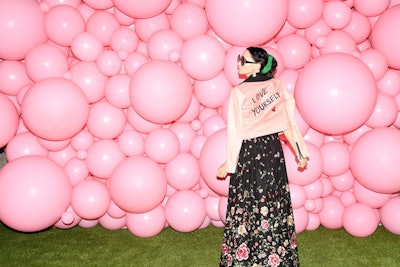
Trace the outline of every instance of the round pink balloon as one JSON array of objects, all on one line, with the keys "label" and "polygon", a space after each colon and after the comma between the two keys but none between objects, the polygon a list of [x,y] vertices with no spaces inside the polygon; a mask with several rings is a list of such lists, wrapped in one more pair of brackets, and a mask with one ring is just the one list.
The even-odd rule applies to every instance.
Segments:
[{"label": "round pink balloon", "polygon": [[220,72],[217,76],[211,79],[203,81],[195,81],[194,86],[194,93],[196,97],[203,106],[211,108],[217,108],[222,106],[228,97],[232,88],[232,84],[228,81],[224,73],[225,72]]},{"label": "round pink balloon", "polygon": [[59,220],[71,201],[72,187],[63,169],[50,159],[42,156],[25,156],[9,162],[1,169],[0,176],[0,217],[2,222],[11,228],[19,231],[30,232],[41,231],[53,225]]},{"label": "round pink balloon", "polygon": [[154,160],[143,156],[132,156],[122,161],[114,170],[109,180],[109,190],[113,201],[122,209],[131,213],[142,213],[150,211],[160,205],[165,196],[167,188],[167,183],[164,171]]},{"label": "round pink balloon", "polygon": [[31,83],[25,70],[25,66],[22,62],[18,61],[10,60],[2,60],[0,63],[0,80],[2,81],[0,89],[0,93],[5,93],[3,94],[15,96],[18,92],[22,86],[28,85]]},{"label": "round pink balloon", "polygon": [[19,123],[19,116],[18,111],[16,107],[12,101],[6,96],[0,93],[0,114],[2,114],[2,118],[0,121],[0,147],[4,147],[14,136],[17,132]]},{"label": "round pink balloon", "polygon": [[280,38],[277,42],[277,46],[279,51],[283,58],[283,62],[285,67],[291,69],[298,69],[303,68],[306,64],[311,58],[311,46],[305,37],[297,34],[293,34]]},{"label": "round pink balloon", "polygon": [[380,208],[393,196],[390,194],[384,194],[375,192],[368,189],[363,186],[358,182],[355,182],[353,186],[353,190],[355,198],[359,203],[363,203],[371,207],[372,208]]},{"label": "round pink balloon", "polygon": [[142,117],[131,107],[128,108],[127,117],[128,121],[130,125],[135,130],[141,133],[146,134],[152,132],[153,130],[161,128],[161,124],[154,123],[147,120],[146,120]]},{"label": "round pink balloon", "polygon": [[380,92],[385,93],[392,96],[397,96],[400,91],[400,73],[397,71],[392,69],[388,69],[384,75],[378,82],[378,88]]},{"label": "round pink balloon", "polygon": [[6,156],[8,161],[11,161],[17,158],[30,155],[34,155],[47,156],[49,152],[39,144],[37,137],[30,132],[23,132],[18,134],[17,134],[11,138],[7,144],[6,149]]},{"label": "round pink balloon", "polygon": [[126,225],[126,217],[118,218],[111,217],[108,213],[107,213],[98,219],[99,224],[106,229],[111,230],[118,230],[124,228]]},{"label": "round pink balloon", "polygon": [[92,62],[96,60],[98,56],[103,50],[103,45],[98,37],[91,33],[87,32],[81,32],[74,36],[74,37],[71,43],[71,50],[74,56],[80,60],[84,61],[88,61]]},{"label": "round pink balloon", "polygon": [[330,1],[326,3],[325,3],[322,15],[323,18],[332,29],[342,29],[348,25],[351,19],[351,11],[352,13],[351,7],[350,7],[345,3],[341,1]]},{"label": "round pink balloon", "polygon": [[117,74],[121,71],[122,67],[122,61],[119,56],[115,51],[109,50],[103,50],[98,56],[96,60],[96,63],[97,67],[102,74],[106,76],[112,76]]},{"label": "round pink balloon", "polygon": [[316,45],[319,49],[320,54],[328,54],[336,52],[351,54],[357,52],[357,47],[355,42],[352,36],[348,33],[343,30],[334,30],[330,32],[324,37],[318,38],[316,41]]},{"label": "round pink balloon", "polygon": [[398,115],[399,108],[394,97],[380,92],[379,91],[376,105],[374,111],[366,122],[365,125],[372,128],[387,127],[391,126],[395,122]]},{"label": "round pink balloon", "polygon": [[90,132],[85,129],[84,129],[74,136],[71,140],[71,145],[76,151],[83,150],[87,150],[93,142],[94,141],[94,137]]},{"label": "round pink balloon", "polygon": [[105,85],[105,100],[112,105],[117,108],[126,108],[130,106],[129,96],[129,92],[130,76],[126,74],[117,74],[115,75],[114,75],[108,79]]},{"label": "round pink balloon", "polygon": [[155,236],[161,232],[165,228],[166,222],[165,215],[165,211],[164,206],[160,205],[155,208],[149,211],[142,213],[128,213],[126,217],[127,220],[126,225],[128,229],[133,235],[144,238]]},{"label": "round pink balloon", "polygon": [[61,78],[48,78],[38,82],[32,86],[26,94],[23,100],[21,112],[24,122],[29,130],[39,137],[50,140],[62,140],[70,138],[82,130],[86,123],[89,113],[89,107],[87,99],[79,87],[74,83],[68,80]]},{"label": "round pink balloon", "polygon": [[169,162],[175,158],[178,154],[180,150],[179,145],[179,140],[175,133],[169,130],[170,129],[161,128],[151,131],[147,136],[145,140],[144,147],[145,154],[150,158],[159,163],[165,163]]},{"label": "round pink balloon", "polygon": [[66,163],[64,167],[64,169],[72,185],[74,186],[79,183],[85,180],[89,175],[89,171],[85,161],[77,158],[70,158]]},{"label": "round pink balloon", "polygon": [[104,46],[109,46],[111,43],[111,37],[114,32],[120,27],[120,25],[114,16],[109,12],[102,10],[96,10],[88,19],[86,23],[86,31],[92,34],[97,37]]},{"label": "round pink balloon", "polygon": [[373,48],[379,51],[384,54],[388,62],[389,67],[396,69],[400,69],[400,59],[396,56],[400,42],[400,36],[398,33],[399,29],[400,28],[396,26],[400,24],[400,5],[395,5],[389,9],[379,16],[372,30],[370,37],[371,43]]},{"label": "round pink balloon", "polygon": [[168,200],[165,206],[165,211],[166,219],[169,225],[174,229],[180,232],[190,232],[196,230],[201,226],[204,221],[207,214],[206,206],[205,202],[196,192],[189,190],[181,190],[173,194]]},{"label": "round pink balloon", "polygon": [[268,0],[241,0],[227,3],[225,0],[215,0],[213,1],[206,1],[205,9],[209,24],[214,31],[225,41],[233,45],[242,46],[258,45],[266,42],[274,37],[278,33],[285,22],[287,17],[289,4],[287,0],[278,1]]},{"label": "round pink balloon", "polygon": [[347,171],[341,174],[333,176],[330,176],[330,178],[332,185],[334,189],[343,192],[349,190],[351,190],[354,184],[355,179],[351,171],[351,170],[348,169]]},{"label": "round pink balloon", "polygon": [[296,233],[300,233],[304,231],[306,228],[308,224],[309,220],[309,216],[307,211],[304,207],[300,207],[302,208],[293,209],[293,213],[295,222],[295,231]]},{"label": "round pink balloon", "polygon": [[381,79],[388,69],[388,65],[387,60],[384,55],[380,52],[374,49],[368,49],[363,51],[362,51],[360,55],[360,59],[368,66],[374,75],[375,79],[377,80]]},{"label": "round pink balloon", "polygon": [[110,200],[111,200],[109,192],[105,184],[101,182],[94,180],[86,180],[81,182],[74,186],[73,190],[72,195],[71,205],[74,211],[82,218],[91,220],[98,219],[106,213],[110,204]]},{"label": "round pink balloon", "polygon": [[129,54],[130,53],[134,52],[138,45],[139,39],[137,35],[133,29],[129,28],[121,27],[116,30],[112,33],[111,40],[111,47],[114,51],[119,52],[123,51]]},{"label": "round pink balloon", "polygon": [[321,225],[329,229],[338,229],[342,227],[343,225],[343,214],[345,210],[344,206],[343,205],[337,197],[330,195],[331,196],[324,197],[323,200],[323,207],[319,214]]},{"label": "round pink balloon", "polygon": [[136,18],[148,18],[153,17],[165,11],[170,4],[172,0],[149,0],[145,1],[137,0],[112,0],[114,6],[124,13],[131,17]]},{"label": "round pink balloon", "polygon": [[194,156],[189,153],[180,153],[172,160],[168,162],[165,166],[165,172],[168,184],[178,190],[186,190],[191,189],[199,182],[200,176],[200,170],[198,160]]},{"label": "round pink balloon", "polygon": [[323,55],[309,62],[298,76],[296,84],[295,96],[298,109],[305,121],[312,127],[320,132],[337,135],[353,131],[362,125],[369,117],[372,113],[377,100],[376,80],[367,66],[359,59],[351,55],[343,53],[333,53]]},{"label": "round pink balloon", "polygon": [[346,208],[343,214],[343,226],[346,231],[350,234],[357,237],[366,237],[372,235],[376,230],[378,226],[379,220],[376,211],[370,207],[364,204],[360,203],[356,203]]},{"label": "round pink balloon", "polygon": [[205,34],[208,28],[208,23],[206,13],[202,7],[194,3],[188,2],[184,2],[177,7],[173,12],[170,17],[171,25],[171,29],[178,34],[185,40],[186,40],[197,35]]},{"label": "round pink balloon", "polygon": [[[192,95],[192,87],[189,79],[187,75],[179,66],[171,62],[158,60],[154,60],[144,64],[137,70],[132,78],[130,85],[130,95],[131,105],[140,116],[149,121],[155,123],[168,123],[177,119],[185,113],[191,103]],[[153,79],[155,74],[157,74],[157,79]]]},{"label": "round pink balloon", "polygon": [[304,189],[302,186],[294,184],[290,184],[290,194],[293,208],[296,209],[303,207],[307,199],[307,197]]},{"label": "round pink balloon", "polygon": [[354,39],[357,44],[359,44],[366,40],[369,36],[371,32],[371,25],[369,19],[365,16],[353,10],[351,19],[349,23],[343,30],[344,31],[350,34]]},{"label": "round pink balloon", "polygon": [[[146,43],[141,43],[146,45],[152,35],[161,30],[165,30],[170,28],[170,21],[168,17],[165,13],[162,13],[158,15],[150,18],[143,19],[139,19],[135,20],[135,31],[140,39]],[[138,48],[137,51],[139,51]]]},{"label": "round pink balloon", "polygon": [[337,141],[333,141],[324,144],[321,148],[321,152],[323,159],[323,170],[324,174],[331,176],[336,176],[342,174],[348,170],[350,166],[350,155],[349,148],[344,143]]},{"label": "round pink balloon", "polygon": [[58,5],[53,7],[46,13],[44,21],[44,25],[46,33],[49,39],[55,43],[59,45],[66,46],[70,46],[74,38],[77,34],[85,31],[85,21],[77,9],[71,6],[65,5]]},{"label": "round pink balloon", "polygon": [[154,60],[170,60],[172,53],[180,53],[183,44],[183,40],[181,36],[173,30],[169,29],[164,29],[158,31],[151,35],[147,43],[148,53],[150,58]]},{"label": "round pink balloon", "polygon": [[380,216],[381,222],[384,228],[385,228],[392,233],[398,235],[400,234],[400,197],[397,196],[392,198],[386,203],[384,205],[380,210]]},{"label": "round pink balloon", "polygon": [[391,2],[391,0],[382,0],[378,1],[370,0],[353,0],[354,2],[354,9],[366,16],[371,17],[377,16],[384,12],[389,6]]},{"label": "round pink balloon", "polygon": [[287,19],[290,24],[297,28],[306,28],[311,26],[321,17],[323,10],[324,4],[323,0],[301,0],[299,1],[289,1],[288,12],[288,17]]},{"label": "round pink balloon", "polygon": [[129,130],[125,131],[119,136],[117,140],[119,148],[122,153],[127,156],[131,156],[142,155],[144,152],[144,138],[141,134],[136,131],[132,130]]},{"label": "round pink balloon", "polygon": [[380,193],[397,193],[400,189],[400,165],[396,156],[400,148],[400,133],[397,129],[391,128],[377,128],[371,130],[360,137],[353,145],[350,156],[350,163],[351,169],[357,181],[369,190]]},{"label": "round pink balloon", "polygon": [[40,9],[39,3],[35,0],[15,1],[4,1],[0,1],[0,36],[2,36],[0,43],[0,58],[8,60],[20,60],[24,58],[29,50],[39,44],[46,42],[47,38],[43,25],[44,21],[44,14]]},{"label": "round pink balloon", "polygon": [[169,128],[172,132],[174,132],[177,137],[178,137],[179,141],[180,152],[190,152],[191,148],[192,142],[197,135],[196,131],[192,128],[191,124],[187,123],[174,122]]}]

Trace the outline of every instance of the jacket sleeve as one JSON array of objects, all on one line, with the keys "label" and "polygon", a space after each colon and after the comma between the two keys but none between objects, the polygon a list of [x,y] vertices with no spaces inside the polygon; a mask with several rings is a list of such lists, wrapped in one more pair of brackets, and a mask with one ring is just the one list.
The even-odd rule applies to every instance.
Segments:
[{"label": "jacket sleeve", "polygon": [[292,147],[298,159],[305,158],[309,157],[309,152],[303,137],[295,121],[294,115],[295,113],[295,100],[293,96],[288,92],[284,89],[286,104],[286,109],[289,125],[289,127],[283,132],[286,138]]},{"label": "jacket sleeve", "polygon": [[231,92],[228,107],[227,134],[227,144],[226,167],[226,171],[229,173],[233,173],[236,171],[236,167],[242,143],[242,121],[239,91],[234,88]]}]

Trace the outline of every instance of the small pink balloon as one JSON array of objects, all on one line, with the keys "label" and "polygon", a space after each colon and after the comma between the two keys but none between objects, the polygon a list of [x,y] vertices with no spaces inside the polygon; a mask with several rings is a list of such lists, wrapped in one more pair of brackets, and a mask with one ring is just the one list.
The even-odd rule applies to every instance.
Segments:
[{"label": "small pink balloon", "polygon": [[68,145],[67,147],[61,150],[57,151],[49,151],[48,156],[48,158],[53,160],[55,162],[60,166],[64,167],[67,162],[71,159],[77,157],[77,153],[76,152],[72,147],[73,146]]},{"label": "small pink balloon", "polygon": [[303,186],[304,191],[306,195],[306,199],[310,199],[314,200],[319,198],[323,196],[324,190],[324,184],[320,179],[317,180],[309,184]]},{"label": "small pink balloon", "polygon": [[222,129],[226,128],[226,124],[222,117],[223,116],[215,115],[206,119],[203,124],[203,134],[207,137],[211,136],[212,135]]},{"label": "small pink balloon", "polygon": [[357,44],[359,44],[367,40],[371,32],[371,28],[372,28],[369,20],[368,17],[363,15],[358,12],[353,10],[351,19],[349,23],[343,30],[351,35]]},{"label": "small pink balloon", "polygon": [[128,131],[124,131],[121,135],[120,134],[117,140],[119,148],[122,153],[127,156],[135,156],[142,155],[144,152],[144,140],[143,136],[139,133],[133,130],[126,130]]},{"label": "small pink balloon", "polygon": [[382,78],[378,81],[377,85],[380,92],[385,93],[392,96],[397,96],[400,91],[400,73],[398,73],[398,71],[392,69],[388,69]]},{"label": "small pink balloon", "polygon": [[154,123],[147,120],[146,120],[142,117],[131,107],[129,107],[128,110],[127,115],[127,119],[130,125],[135,130],[141,133],[146,134],[152,132],[153,130],[161,128],[161,124]]},{"label": "small pink balloon", "polygon": [[[0,63],[0,79],[2,82],[0,89],[0,93],[8,95],[13,95],[13,96],[17,95],[21,87],[27,85],[31,83],[29,78],[25,70],[25,65],[19,61],[9,60],[2,60]],[[4,114],[6,113],[1,113]]]},{"label": "small pink balloon", "polygon": [[328,33],[332,31],[332,30],[322,18],[309,27],[305,29],[304,34],[305,38],[310,42],[308,43],[315,45],[318,39],[322,37],[325,37]]},{"label": "small pink balloon", "polygon": [[344,135],[343,134],[343,139],[347,144],[351,146],[352,145],[358,140],[358,138],[370,130],[371,130],[371,128],[367,126],[365,124],[363,125],[357,129],[351,132]]},{"label": "small pink balloon", "polygon": [[204,199],[206,205],[207,215],[210,219],[215,221],[219,221],[221,220],[219,214],[219,207],[220,197],[217,197],[209,196]]},{"label": "small pink balloon", "polygon": [[201,154],[202,149],[208,138],[203,135],[197,135],[193,140],[191,144],[191,148],[190,151],[195,157],[199,159]]},{"label": "small pink balloon", "polygon": [[150,211],[160,205],[165,196],[167,188],[167,183],[164,171],[154,160],[143,156],[133,156],[125,159],[115,168],[109,180],[109,190],[113,201],[123,210],[132,213],[142,213]]},{"label": "small pink balloon", "polygon": [[360,55],[360,59],[368,66],[374,75],[375,79],[377,80],[381,79],[388,69],[388,65],[387,60],[383,54],[377,50],[373,49],[368,49],[363,51],[362,51]]},{"label": "small pink balloon", "polygon": [[71,50],[74,56],[80,60],[84,61],[93,62],[97,59],[98,55],[103,51],[103,45],[98,37],[91,33],[87,32],[81,32],[74,36],[74,37],[71,43]]},{"label": "small pink balloon", "polygon": [[343,30],[334,30],[330,32],[324,37],[322,38],[323,42],[319,43],[318,44],[318,39],[316,42],[316,46],[320,48],[319,50],[320,54],[328,54],[336,52],[346,53],[351,54],[356,52],[357,51],[357,47],[355,42],[352,36],[348,33]]},{"label": "small pink balloon", "polygon": [[118,55],[115,51],[109,50],[103,50],[98,56],[96,60],[96,63],[97,67],[102,74],[106,76],[112,76],[117,74],[121,71],[122,67],[122,62]]},{"label": "small pink balloon", "polygon": [[280,38],[277,42],[277,46],[279,51],[283,58],[283,62],[285,67],[291,69],[298,69],[303,68],[306,64],[311,58],[311,47],[309,43],[306,38],[298,34],[293,34]]},{"label": "small pink balloon", "polygon": [[59,45],[66,46],[70,46],[74,38],[77,34],[85,31],[85,20],[76,8],[68,5],[57,5],[51,8],[46,14],[44,20],[44,27],[47,35],[50,40]]},{"label": "small pink balloon", "polygon": [[0,217],[3,223],[13,229],[25,232],[34,232],[43,230],[53,225],[59,220],[71,201],[72,187],[66,175],[61,167],[51,160],[45,157],[36,155],[22,157],[9,162],[1,168],[0,177]]},{"label": "small pink balloon", "polygon": [[179,143],[180,152],[190,152],[191,148],[191,145],[193,140],[197,135],[196,131],[192,128],[191,124],[175,122],[168,128],[173,132],[174,132],[177,137],[178,137]]},{"label": "small pink balloon", "polygon": [[122,51],[126,51],[129,54],[133,52],[134,52],[137,47],[139,41],[138,37],[133,29],[124,27],[120,27],[113,32],[111,36],[111,48],[116,52]]},{"label": "small pink balloon", "polygon": [[99,101],[91,106],[89,116],[87,122],[87,127],[90,132],[96,137],[103,139],[113,139],[117,137],[122,133],[125,128],[126,124],[126,116],[123,110],[115,107],[110,104],[106,101]]},{"label": "small pink balloon", "polygon": [[65,164],[64,169],[72,185],[74,186],[79,183],[85,180],[89,175],[89,171],[85,161],[77,158],[70,158]]},{"label": "small pink balloon", "polygon": [[189,106],[185,113],[177,120],[177,122],[182,123],[190,123],[196,119],[200,113],[201,105],[198,100],[193,94],[191,100],[191,101]]},{"label": "small pink balloon", "polygon": [[143,54],[139,52],[133,52],[128,55],[128,56],[124,61],[124,69],[127,74],[132,76],[142,65],[148,61],[147,57]]},{"label": "small pink balloon", "polygon": [[309,218],[307,210],[303,207],[295,209],[293,209],[293,213],[295,222],[295,231],[296,233],[300,233],[306,230],[309,220]]},{"label": "small pink balloon", "polygon": [[375,1],[371,0],[353,0],[354,2],[354,9],[366,16],[371,17],[377,16],[383,13],[389,6],[391,2],[390,0]]},{"label": "small pink balloon", "polygon": [[126,220],[126,225],[128,229],[133,235],[144,238],[155,236],[161,232],[165,227],[166,222],[165,215],[165,210],[163,206],[159,204],[159,206],[149,211],[142,213],[128,213],[126,217],[127,221]]},{"label": "small pink balloon", "polygon": [[146,1],[134,0],[112,0],[114,6],[129,16],[135,18],[150,18],[156,16],[161,13],[165,11],[171,3],[171,0],[150,0]]},{"label": "small pink balloon", "polygon": [[324,4],[323,0],[302,0],[300,1],[289,1],[288,12],[288,17],[287,19],[290,24],[297,28],[306,28],[311,26],[321,17],[323,10]]},{"label": "small pink balloon", "polygon": [[203,81],[195,81],[194,86],[194,93],[196,97],[203,106],[211,108],[217,108],[222,106],[228,97],[232,88],[232,85],[227,79],[223,72],[220,72],[217,76],[211,79]]},{"label": "small pink balloon", "polygon": [[309,220],[307,225],[306,230],[317,230],[320,226],[320,220],[318,215],[317,214],[309,213]]},{"label": "small pink balloon", "polygon": [[170,21],[168,17],[165,13],[162,13],[158,15],[150,18],[141,19],[137,19],[135,22],[135,31],[140,39],[141,40],[147,43],[152,35],[161,30],[165,30],[170,28]]},{"label": "small pink balloon", "polygon": [[341,191],[343,192],[349,190],[353,187],[355,179],[351,171],[352,170],[347,170],[347,171],[341,174],[333,176],[330,176],[330,178],[332,185],[335,190]]},{"label": "small pink balloon", "polygon": [[94,9],[103,10],[105,10],[110,8],[114,5],[113,4],[112,0],[84,0],[85,4]]},{"label": "small pink balloon", "polygon": [[126,108],[130,106],[129,95],[129,87],[130,81],[131,79],[129,75],[125,74],[117,74],[115,75],[114,75],[108,79],[105,85],[105,100],[112,105],[117,108]]},{"label": "small pink balloon", "polygon": [[372,235],[376,230],[378,226],[379,220],[375,210],[368,206],[364,204],[360,203],[356,203],[346,208],[343,214],[343,226],[346,231],[350,234],[357,237],[366,237]]},{"label": "small pink balloon", "polygon": [[290,184],[290,194],[293,208],[296,209],[303,207],[307,199],[305,191],[303,187],[299,185],[294,184]]},{"label": "small pink balloon", "polygon": [[371,207],[372,208],[380,208],[390,199],[392,195],[390,194],[384,194],[375,192],[370,190],[363,186],[358,182],[356,181],[354,184],[353,189],[354,195],[357,202],[363,203]]},{"label": "small pink balloon", "polygon": [[86,31],[92,34],[97,37],[104,46],[108,46],[111,45],[111,37],[114,31],[118,29],[120,25],[114,16],[109,12],[102,10],[96,10],[88,19],[86,23]]},{"label": "small pink balloon", "polygon": [[50,140],[64,140],[70,138],[82,130],[88,118],[89,112],[89,108],[87,99],[79,87],[74,83],[68,80],[61,78],[48,78],[38,82],[31,87],[24,97],[21,111],[22,117],[26,125],[33,133],[39,137]]},{"label": "small pink balloon", "polygon": [[339,198],[342,204],[346,207],[348,207],[356,203],[357,202],[353,193],[354,192],[348,191],[346,191],[341,193]]},{"label": "small pink balloon", "polygon": [[186,72],[190,76],[194,79],[199,80],[208,80],[214,78],[223,70],[225,56],[225,52],[221,44],[217,40],[210,36],[205,34],[201,34],[193,37],[185,41],[183,44],[181,52],[181,61],[182,67]]},{"label": "small pink balloon", "polygon": [[396,156],[400,148],[400,133],[397,129],[389,128],[377,128],[371,130],[360,137],[353,145],[350,156],[350,164],[353,174],[358,182],[369,190],[381,193],[394,193],[400,191],[400,181],[399,177],[400,171],[400,167]]},{"label": "small pink balloon", "polygon": [[24,58],[29,50],[38,45],[46,42],[47,38],[43,25],[44,21],[44,14],[40,9],[38,2],[34,0],[29,0],[25,1],[0,1],[0,36],[2,36],[0,43],[0,58],[7,60],[20,60]]},{"label": "small pink balloon", "polygon": [[398,115],[398,111],[399,109],[397,104],[393,96],[388,95],[384,93],[379,92],[378,95],[377,102],[375,108],[373,112],[369,118],[365,123],[365,125],[372,128],[387,127],[391,126],[395,121]]},{"label": "small pink balloon", "polygon": [[204,221],[207,214],[206,206],[205,202],[197,193],[190,190],[182,190],[178,191],[169,198],[165,206],[165,211],[166,219],[169,225],[174,229],[180,232],[190,232],[196,230],[201,226]]},{"label": "small pink balloon", "polygon": [[126,225],[126,217],[118,218],[111,217],[108,213],[107,213],[98,219],[99,224],[106,229],[111,230],[118,230],[124,228]]},{"label": "small pink balloon", "polygon": [[206,14],[204,8],[194,3],[188,2],[184,2],[177,7],[173,12],[170,17],[171,29],[178,34],[185,40],[187,40],[197,35],[205,34],[208,28],[208,23]]},{"label": "small pink balloon", "polygon": [[179,146],[179,140],[177,136],[173,132],[168,129],[162,128],[151,131],[147,136],[145,140],[144,146],[145,154],[150,158],[154,160],[159,163],[165,163],[169,162],[175,158],[178,154],[180,149]]},{"label": "small pink balloon", "polygon": [[71,205],[74,210],[81,218],[91,220],[98,219],[106,213],[110,204],[110,195],[108,190],[105,184],[101,182],[94,180],[87,180],[79,183],[74,186],[72,196]]},{"label": "small pink balloon", "polygon": [[71,146],[77,151],[82,150],[86,150],[90,147],[94,140],[94,136],[88,131],[85,129],[84,129],[81,131],[73,137],[72,136],[71,142]]},{"label": "small pink balloon", "polygon": [[113,14],[119,23],[123,26],[129,26],[135,23],[135,18],[133,18],[124,13],[118,9],[114,7]]},{"label": "small pink balloon", "polygon": [[81,219],[78,225],[83,228],[89,229],[94,227],[98,225],[99,221],[96,219],[93,220]]},{"label": "small pink balloon", "polygon": [[[78,225],[81,220],[81,219],[73,210],[71,206],[69,206],[67,210],[66,210],[58,221],[54,225],[54,227],[61,229],[70,229]],[[65,219],[65,223],[63,219],[63,217]],[[71,221],[72,219],[72,223]]]},{"label": "small pink balloon", "polygon": [[183,40],[181,36],[180,36],[174,31],[170,29],[164,29],[158,31],[151,35],[147,43],[149,58],[156,60],[169,60],[172,52],[175,51],[179,54],[181,50],[183,44]]},{"label": "small pink balloon", "polygon": [[199,182],[200,176],[200,170],[198,160],[192,155],[188,153],[180,153],[172,160],[165,164],[165,172],[168,184],[178,190],[188,190],[192,188]]},{"label": "small pink balloon", "polygon": [[343,214],[345,210],[344,206],[343,205],[337,197],[331,195],[323,198],[323,207],[319,214],[321,225],[329,229],[338,229],[342,227],[343,225]]},{"label": "small pink balloon", "polygon": [[36,136],[29,132],[22,132],[12,137],[9,141],[7,145],[6,155],[8,162],[13,160],[24,156],[33,155],[48,156],[48,151],[40,145]]},{"label": "small pink balloon", "polygon": [[329,142],[324,144],[321,148],[321,152],[323,159],[323,170],[324,174],[331,176],[337,176],[342,174],[348,170],[350,166],[350,154],[349,149],[346,144],[336,141],[332,141],[334,142]]},{"label": "small pink balloon", "polygon": [[380,210],[380,216],[383,227],[392,233],[398,235],[400,234],[400,208],[399,210],[400,204],[400,197],[397,196],[392,198],[387,202],[382,207]]},{"label": "small pink balloon", "polygon": [[325,3],[322,15],[323,18],[332,29],[342,29],[347,26],[350,22],[351,18],[351,13],[352,11],[350,7],[345,3],[341,1],[330,1]]},{"label": "small pink balloon", "polygon": [[117,205],[116,206],[115,202],[111,200],[107,213],[107,214],[116,219],[125,217],[125,216],[127,213],[123,210]]}]

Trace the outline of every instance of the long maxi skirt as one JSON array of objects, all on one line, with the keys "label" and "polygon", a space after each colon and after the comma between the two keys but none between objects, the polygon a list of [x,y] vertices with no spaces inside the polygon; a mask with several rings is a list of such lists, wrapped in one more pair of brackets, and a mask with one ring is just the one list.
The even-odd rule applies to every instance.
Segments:
[{"label": "long maxi skirt", "polygon": [[220,266],[244,266],[248,267],[265,266],[300,266],[296,240],[294,219],[290,196],[286,167],[281,142],[277,133],[243,141],[236,171],[230,178],[228,202],[220,262]]}]

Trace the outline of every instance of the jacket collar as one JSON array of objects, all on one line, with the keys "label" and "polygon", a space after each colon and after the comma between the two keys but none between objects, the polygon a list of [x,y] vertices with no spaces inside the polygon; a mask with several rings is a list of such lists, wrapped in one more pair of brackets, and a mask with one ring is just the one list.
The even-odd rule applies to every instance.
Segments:
[{"label": "jacket collar", "polygon": [[247,79],[243,81],[243,83],[246,82],[254,82],[265,81],[270,79],[273,78],[266,75],[264,75],[260,73],[256,73],[256,76],[250,75]]}]

